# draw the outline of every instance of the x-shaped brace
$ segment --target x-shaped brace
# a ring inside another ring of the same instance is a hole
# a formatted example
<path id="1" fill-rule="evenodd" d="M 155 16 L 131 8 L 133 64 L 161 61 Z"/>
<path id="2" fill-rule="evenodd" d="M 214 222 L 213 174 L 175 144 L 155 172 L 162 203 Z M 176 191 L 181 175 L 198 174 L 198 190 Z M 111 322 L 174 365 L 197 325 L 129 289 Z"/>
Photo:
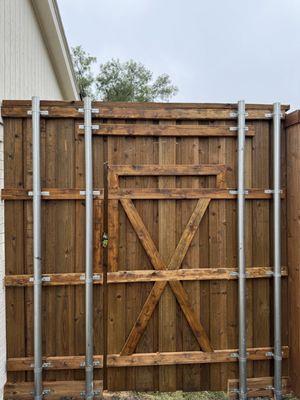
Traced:
<path id="1" fill-rule="evenodd" d="M 187 292 L 180 281 L 159 281 L 154 284 L 138 317 L 120 353 L 122 355 L 129 355 L 134 352 L 141 337 L 160 299 L 167 284 L 169 284 L 194 334 L 197 341 L 202 349 L 207 352 L 213 351 L 210 341 L 203 327 L 189 301 Z M 175 270 L 180 268 L 184 258 L 198 228 L 201 220 L 209 204 L 210 199 L 199 199 L 195 208 L 185 228 L 173 255 L 168 265 L 164 262 L 157 249 L 149 233 L 144 224 L 131 199 L 120 199 L 122 205 L 137 235 L 155 270 Z"/>

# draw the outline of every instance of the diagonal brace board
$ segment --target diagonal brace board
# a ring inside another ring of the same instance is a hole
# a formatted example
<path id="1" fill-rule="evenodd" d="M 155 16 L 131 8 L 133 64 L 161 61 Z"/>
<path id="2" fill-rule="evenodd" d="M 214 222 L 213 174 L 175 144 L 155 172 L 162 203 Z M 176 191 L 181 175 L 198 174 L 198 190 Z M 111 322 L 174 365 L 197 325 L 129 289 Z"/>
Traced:
<path id="1" fill-rule="evenodd" d="M 195 336 L 198 343 L 203 350 L 212 352 L 213 350 L 207 335 L 203 327 L 193 309 L 188 299 L 188 296 L 180 281 L 165 281 L 161 282 L 156 282 L 151 290 L 141 311 L 121 351 L 120 355 L 128 355 L 133 353 L 142 335 L 167 284 L 169 283 L 173 292 L 174 293 Z M 122 198 L 121 202 L 124 209 L 153 266 L 156 270 L 179 269 L 206 210 L 211 199 L 199 199 L 184 231 L 168 266 L 163 261 L 151 237 L 131 200 Z"/>

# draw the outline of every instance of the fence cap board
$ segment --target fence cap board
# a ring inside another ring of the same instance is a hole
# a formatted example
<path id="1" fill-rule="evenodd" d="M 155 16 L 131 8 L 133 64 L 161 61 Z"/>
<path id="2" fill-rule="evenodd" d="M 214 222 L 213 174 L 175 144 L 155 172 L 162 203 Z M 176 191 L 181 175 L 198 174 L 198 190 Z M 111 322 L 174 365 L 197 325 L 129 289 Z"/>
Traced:
<path id="1" fill-rule="evenodd" d="M 300 120 L 300 110 L 296 110 L 290 113 L 286 114 L 285 123 L 285 127 L 287 128 L 293 125 L 299 124 Z"/>
<path id="2" fill-rule="evenodd" d="M 231 115 L 237 108 L 237 103 L 152 103 L 100 102 L 93 102 L 93 107 L 99 109 L 99 113 L 94 113 L 94 119 L 99 118 L 126 119 L 139 119 L 196 120 L 200 119 L 211 120 L 227 120 L 236 119 L 236 117 Z M 48 110 L 49 114 L 46 118 L 83 118 L 83 114 L 77 110 L 83 107 L 83 102 L 75 101 L 41 101 L 41 109 Z M 2 104 L 2 117 L 28 117 L 27 111 L 31 109 L 31 100 L 5 100 Z M 272 112 L 273 104 L 246 104 L 248 115 L 247 119 L 254 120 L 271 119 L 264 114 Z M 283 115 L 289 109 L 289 105 L 282 105 L 282 109 Z"/>

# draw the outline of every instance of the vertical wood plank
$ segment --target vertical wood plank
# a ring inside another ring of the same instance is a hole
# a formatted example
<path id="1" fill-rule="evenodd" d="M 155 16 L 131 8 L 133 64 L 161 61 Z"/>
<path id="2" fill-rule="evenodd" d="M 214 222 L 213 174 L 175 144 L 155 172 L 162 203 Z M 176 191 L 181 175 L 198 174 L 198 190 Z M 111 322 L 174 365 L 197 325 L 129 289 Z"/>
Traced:
<path id="1" fill-rule="evenodd" d="M 223 349 L 227 348 L 227 332 L 226 328 L 227 320 L 227 282 L 213 281 L 210 284 L 210 294 L 211 298 L 210 309 L 210 324 L 211 340 L 212 344 L 215 349 Z M 225 200 L 213 202 L 209 207 L 209 223 L 210 253 L 210 267 L 224 266 L 226 255 L 226 241 Z M 225 163 L 225 138 L 220 139 L 210 138 L 209 145 L 209 159 L 211 163 Z M 227 385 L 227 372 L 226 365 L 212 365 L 210 375 L 212 390 L 222 390 Z"/>
<path id="2" fill-rule="evenodd" d="M 270 330 L 270 279 L 259 279 L 253 283 L 253 290 L 255 294 L 253 298 L 253 319 L 255 322 L 255 328 L 253 332 L 253 343 L 254 347 L 267 346 L 271 344 Z M 259 200 L 255 200 L 252 205 L 253 209 L 253 265 L 270 266 L 270 233 L 271 229 L 270 222 L 270 203 Z M 253 139 L 253 186 L 264 189 L 270 187 L 269 173 L 270 175 L 270 156 L 271 148 L 269 139 L 270 131 L 268 122 L 256 122 L 256 131 L 257 133 Z M 255 371 L 255 376 L 268 376 L 271 374 L 269 361 L 253 362 L 253 367 Z"/>
<path id="3" fill-rule="evenodd" d="M 169 286 L 167 286 L 160 300 L 159 307 L 159 351 L 176 351 L 176 301 L 172 292 Z M 176 226 L 176 202 L 171 200 L 166 200 L 158 202 L 159 234 L 159 251 L 164 261 L 168 263 L 176 247 L 176 236 L 175 232 Z M 164 137 L 159 139 L 159 164 L 176 164 L 176 138 L 168 138 Z M 176 390 L 176 366 L 164 366 L 159 368 L 159 389 L 162 391 L 171 391 Z M 159 180 L 159 188 L 170 188 L 175 187 L 176 181 L 174 177 L 161 177 Z"/>

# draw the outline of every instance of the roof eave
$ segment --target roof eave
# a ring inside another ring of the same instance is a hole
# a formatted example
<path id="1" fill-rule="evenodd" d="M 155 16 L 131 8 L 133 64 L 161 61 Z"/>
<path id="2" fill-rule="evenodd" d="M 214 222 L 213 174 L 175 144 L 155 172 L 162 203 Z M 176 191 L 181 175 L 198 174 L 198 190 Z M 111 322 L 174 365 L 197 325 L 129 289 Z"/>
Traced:
<path id="1" fill-rule="evenodd" d="M 56 0 L 31 0 L 41 28 L 42 33 L 52 61 L 53 67 L 55 71 L 64 99 L 69 100 L 77 100 L 80 98 L 78 88 L 76 82 L 71 56 L 65 34 L 58 7 Z"/>

